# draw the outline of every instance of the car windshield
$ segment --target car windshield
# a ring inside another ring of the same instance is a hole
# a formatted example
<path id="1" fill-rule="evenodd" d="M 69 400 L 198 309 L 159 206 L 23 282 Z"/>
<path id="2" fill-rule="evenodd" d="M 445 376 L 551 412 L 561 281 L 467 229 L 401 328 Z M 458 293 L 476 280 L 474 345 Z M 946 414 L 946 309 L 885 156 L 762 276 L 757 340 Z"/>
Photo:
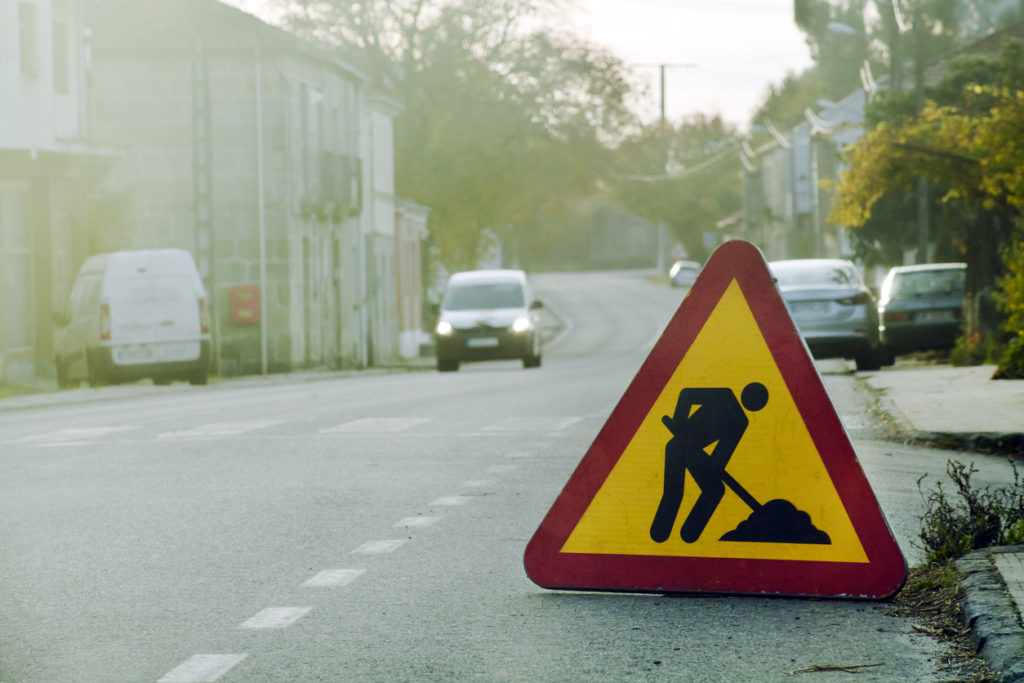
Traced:
<path id="1" fill-rule="evenodd" d="M 954 294 L 963 292 L 965 283 L 965 269 L 960 268 L 956 269 L 943 269 L 897 272 L 893 278 L 890 295 L 892 297 L 909 297 L 933 294 Z"/>
<path id="2" fill-rule="evenodd" d="M 522 287 L 517 282 L 507 283 L 486 283 L 468 284 L 454 287 L 449 291 L 445 304 L 446 310 L 464 310 L 510 308 L 524 307 L 524 297 Z"/>
<path id="3" fill-rule="evenodd" d="M 823 286 L 846 287 L 860 287 L 860 280 L 855 270 L 848 264 L 787 262 L 771 264 L 771 270 L 777 279 L 780 286 Z"/>

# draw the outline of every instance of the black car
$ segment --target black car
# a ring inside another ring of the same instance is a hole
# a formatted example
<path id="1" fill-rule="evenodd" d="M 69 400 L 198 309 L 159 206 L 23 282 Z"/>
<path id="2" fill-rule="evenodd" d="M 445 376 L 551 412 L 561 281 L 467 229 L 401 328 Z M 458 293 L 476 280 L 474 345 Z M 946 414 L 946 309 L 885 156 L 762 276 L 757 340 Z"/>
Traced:
<path id="1" fill-rule="evenodd" d="M 878 305 L 881 340 L 889 359 L 895 355 L 928 350 L 944 350 L 952 348 L 961 330 L 966 267 L 963 262 L 893 267 L 888 273 L 883 283 Z"/>

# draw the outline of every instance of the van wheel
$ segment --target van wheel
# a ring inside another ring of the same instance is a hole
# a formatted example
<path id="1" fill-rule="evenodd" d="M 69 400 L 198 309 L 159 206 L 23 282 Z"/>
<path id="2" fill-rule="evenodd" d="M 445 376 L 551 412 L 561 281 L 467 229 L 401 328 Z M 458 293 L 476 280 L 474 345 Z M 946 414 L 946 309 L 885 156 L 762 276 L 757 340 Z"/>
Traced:
<path id="1" fill-rule="evenodd" d="M 190 384 L 195 386 L 206 385 L 208 382 L 208 375 L 206 371 L 199 371 L 190 376 L 188 380 Z"/>
<path id="2" fill-rule="evenodd" d="M 106 384 L 106 380 L 101 371 L 91 360 L 87 360 L 87 381 L 90 387 L 99 387 Z"/>
<path id="3" fill-rule="evenodd" d="M 74 386 L 67 377 L 67 371 L 65 366 L 59 358 L 55 359 L 56 373 L 58 388 L 63 390 L 74 388 Z"/>

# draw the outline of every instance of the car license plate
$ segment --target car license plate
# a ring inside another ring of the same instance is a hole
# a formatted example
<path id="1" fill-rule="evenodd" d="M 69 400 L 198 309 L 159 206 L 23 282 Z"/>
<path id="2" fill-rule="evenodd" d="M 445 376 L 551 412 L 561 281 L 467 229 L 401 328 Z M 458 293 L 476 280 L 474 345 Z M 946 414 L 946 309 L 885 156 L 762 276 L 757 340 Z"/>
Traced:
<path id="1" fill-rule="evenodd" d="M 471 338 L 467 340 L 467 346 L 471 348 L 490 348 L 497 347 L 500 341 L 495 337 L 482 337 L 480 338 Z"/>
<path id="2" fill-rule="evenodd" d="M 159 362 L 168 362 L 190 360 L 198 358 L 200 354 L 200 347 L 199 342 L 179 342 L 175 343 L 127 345 L 113 348 L 113 359 L 115 363 L 123 365 Z"/>
<path id="3" fill-rule="evenodd" d="M 945 310 L 947 311 L 924 311 L 917 314 L 916 319 L 923 322 L 939 322 L 954 321 L 954 316 L 953 311 Z"/>
<path id="4" fill-rule="evenodd" d="M 802 302 L 794 302 L 789 306 L 793 314 L 810 314 L 827 313 L 830 309 L 829 303 L 825 301 L 806 301 Z"/>

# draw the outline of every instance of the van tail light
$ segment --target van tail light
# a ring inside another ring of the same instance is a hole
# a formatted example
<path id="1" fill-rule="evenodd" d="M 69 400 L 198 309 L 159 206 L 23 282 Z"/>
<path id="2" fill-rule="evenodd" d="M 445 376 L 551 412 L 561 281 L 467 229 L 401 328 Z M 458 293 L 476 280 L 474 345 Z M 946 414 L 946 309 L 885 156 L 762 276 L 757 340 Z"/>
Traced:
<path id="1" fill-rule="evenodd" d="M 101 340 L 108 341 L 111 339 L 111 331 L 110 308 L 109 303 L 100 303 L 100 318 L 99 322 L 100 330 L 100 336 Z"/>
<path id="2" fill-rule="evenodd" d="M 199 296 L 198 301 L 198 305 L 201 329 L 201 334 L 210 334 L 210 317 L 205 298 Z"/>
<path id="3" fill-rule="evenodd" d="M 867 292 L 861 292 L 853 296 L 840 299 L 837 299 L 838 303 L 845 305 L 852 305 L 869 304 L 871 301 L 871 295 Z"/>

